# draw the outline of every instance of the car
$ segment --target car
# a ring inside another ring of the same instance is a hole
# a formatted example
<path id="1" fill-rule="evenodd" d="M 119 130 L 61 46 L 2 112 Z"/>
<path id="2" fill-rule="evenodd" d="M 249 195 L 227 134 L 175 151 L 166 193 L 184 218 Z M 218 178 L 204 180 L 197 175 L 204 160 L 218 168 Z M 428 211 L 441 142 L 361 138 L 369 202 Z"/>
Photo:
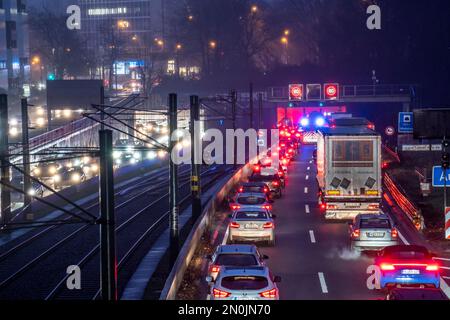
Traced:
<path id="1" fill-rule="evenodd" d="M 399 245 L 398 232 L 390 218 L 384 214 L 379 215 L 371 214 L 360 214 L 355 218 L 353 222 L 349 224 L 349 231 L 352 251 L 356 251 L 360 252 L 367 251 L 378 251 L 390 246 Z"/>
<path id="2" fill-rule="evenodd" d="M 275 246 L 275 224 L 274 222 L 275 216 L 271 214 L 269 210 L 256 208 L 244 208 L 234 211 L 230 216 L 228 242 L 233 243 L 237 241 L 267 242 L 269 246 Z"/>
<path id="3" fill-rule="evenodd" d="M 425 288 L 420 289 L 414 288 L 395 288 L 388 293 L 385 300 L 412 300 L 416 301 L 423 300 L 429 301 L 436 300 L 448 300 L 447 296 L 443 293 L 441 289 Z"/>
<path id="4" fill-rule="evenodd" d="M 205 280 L 211 285 L 210 292 L 210 296 L 211 300 L 279 300 L 279 291 L 276 283 L 281 282 L 281 278 L 277 276 L 272 275 L 268 267 L 262 266 L 258 267 L 248 267 L 244 268 L 236 267 L 224 267 L 219 273 L 216 280 L 214 280 L 208 276 Z"/>
<path id="5" fill-rule="evenodd" d="M 270 199 L 272 195 L 269 188 L 266 183 L 262 182 L 248 182 L 240 185 L 237 190 L 237 193 L 264 193 Z"/>
<path id="6" fill-rule="evenodd" d="M 221 268 L 227 266 L 240 267 L 263 266 L 265 265 L 265 261 L 269 258 L 265 255 L 261 255 L 256 246 L 255 245 L 239 244 L 234 244 L 230 245 L 219 245 L 216 249 L 213 255 L 205 256 L 209 261 L 208 271 L 208 275 L 212 277 L 215 280 Z"/>
<path id="7" fill-rule="evenodd" d="M 263 182 L 267 184 L 271 192 L 275 198 L 281 198 L 282 196 L 282 182 L 278 174 L 270 175 L 266 175 L 254 174 L 248 178 L 249 182 Z"/>
<path id="8" fill-rule="evenodd" d="M 35 181 L 31 181 L 31 187 L 27 192 L 29 196 L 39 197 L 43 197 L 44 193 L 44 189 L 43 185 Z M 10 183 L 12 186 L 18 189 L 22 190 L 24 189 L 24 185 L 23 177 L 21 176 L 17 176 L 13 177 Z M 11 202 L 14 203 L 19 203 L 23 201 L 23 194 L 15 191 L 14 189 L 11 193 Z"/>
<path id="9" fill-rule="evenodd" d="M 52 161 L 47 161 L 43 160 L 46 161 L 40 163 L 31 170 L 32 175 L 40 179 L 50 179 L 60 171 L 62 167 L 59 163 Z"/>
<path id="10" fill-rule="evenodd" d="M 270 211 L 272 210 L 272 206 L 265 193 L 242 193 L 236 195 L 235 199 L 230 204 L 230 210 L 235 211 L 241 209 L 265 209 Z"/>
<path id="11" fill-rule="evenodd" d="M 64 170 L 58 174 L 57 174 L 52 178 L 55 189 L 61 189 L 75 185 L 85 181 L 86 179 L 86 175 L 82 168 L 73 168 Z"/>
<path id="12" fill-rule="evenodd" d="M 375 260 L 375 265 L 380 268 L 380 285 L 381 289 L 396 287 L 426 287 L 439 288 L 440 284 L 440 267 L 438 263 L 433 260 L 433 255 L 425 247 L 416 245 L 398 245 L 384 248 Z"/>

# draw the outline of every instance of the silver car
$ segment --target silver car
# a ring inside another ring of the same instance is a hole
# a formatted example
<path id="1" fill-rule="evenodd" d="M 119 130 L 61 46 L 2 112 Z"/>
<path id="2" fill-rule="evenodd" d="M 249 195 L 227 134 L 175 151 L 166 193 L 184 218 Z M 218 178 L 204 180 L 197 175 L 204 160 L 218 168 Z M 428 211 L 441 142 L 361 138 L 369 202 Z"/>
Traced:
<path id="1" fill-rule="evenodd" d="M 384 214 L 379 215 L 375 214 L 360 214 L 354 219 L 353 223 L 349 223 L 349 230 L 351 242 L 351 250 L 362 252 L 365 251 L 378 251 L 383 249 L 386 247 L 397 245 L 399 243 L 397 230 L 388 216 Z"/>
<path id="2" fill-rule="evenodd" d="M 265 260 L 269 258 L 265 255 L 261 255 L 256 246 L 255 245 L 239 244 L 240 245 L 234 244 L 236 245 L 219 245 L 213 255 L 205 257 L 209 260 L 208 274 L 214 280 L 216 279 L 220 269 L 226 266 L 240 267 L 263 266 L 265 265 Z"/>
<path id="3" fill-rule="evenodd" d="M 233 243 L 236 241 L 243 241 L 266 242 L 271 246 L 275 246 L 275 231 L 274 233 L 275 225 L 274 220 L 275 216 L 271 214 L 271 212 L 262 208 L 246 208 L 235 211 L 230 217 L 228 242 Z"/>
<path id="4" fill-rule="evenodd" d="M 281 277 L 273 277 L 273 276 L 267 267 L 251 267 L 247 268 L 229 267 L 225 267 L 220 272 L 215 282 L 210 276 L 205 279 L 211 284 L 210 296 L 211 300 L 279 300 L 279 292 L 276 283 L 281 282 Z"/>
<path id="5" fill-rule="evenodd" d="M 230 203 L 230 208 L 233 212 L 242 209 L 263 209 L 271 211 L 272 210 L 272 206 L 265 193 L 241 193 L 236 195 L 236 197 L 232 203 Z"/>

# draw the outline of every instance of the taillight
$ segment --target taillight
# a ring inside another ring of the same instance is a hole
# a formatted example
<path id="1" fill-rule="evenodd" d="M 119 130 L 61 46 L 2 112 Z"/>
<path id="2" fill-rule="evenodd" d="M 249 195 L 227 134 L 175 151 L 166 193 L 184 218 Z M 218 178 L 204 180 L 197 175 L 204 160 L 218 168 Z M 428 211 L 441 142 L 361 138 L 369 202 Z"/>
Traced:
<path id="1" fill-rule="evenodd" d="M 289 149 L 289 153 L 293 153 L 295 151 L 293 149 Z"/>
<path id="2" fill-rule="evenodd" d="M 382 263 L 380 266 L 380 269 L 384 271 L 390 271 L 395 270 L 395 269 L 394 265 L 386 263 Z"/>
<path id="3" fill-rule="evenodd" d="M 274 223 L 270 222 L 268 222 L 264 224 L 263 227 L 265 229 L 273 229 L 274 227 Z"/>
<path id="4" fill-rule="evenodd" d="M 391 238 L 396 239 L 394 238 L 398 238 L 398 231 L 394 228 L 392 228 L 391 233 Z"/>
<path id="5" fill-rule="evenodd" d="M 254 171 L 259 172 L 261 169 L 262 168 L 258 165 L 257 165 L 255 166 L 254 167 Z"/>
<path id="6" fill-rule="evenodd" d="M 288 164 L 288 160 L 287 159 L 283 159 L 282 162 L 285 166 L 286 165 Z"/>
<path id="7" fill-rule="evenodd" d="M 323 210 L 327 208 L 327 205 L 324 203 L 320 205 L 320 208 Z"/>
<path id="8" fill-rule="evenodd" d="M 233 211 L 235 211 L 241 208 L 239 207 L 241 206 L 234 204 L 233 204 L 230 206 Z"/>
<path id="9" fill-rule="evenodd" d="M 260 296 L 264 298 L 276 298 L 278 291 L 275 287 L 274 289 L 268 290 L 260 293 Z"/>
<path id="10" fill-rule="evenodd" d="M 353 239 L 356 239 L 360 237 L 360 231 L 361 230 L 357 229 L 353 231 L 351 236 L 352 236 Z"/>
<path id="11" fill-rule="evenodd" d="M 211 265 L 210 270 L 211 273 L 218 273 L 220 270 L 220 266 L 216 265 Z"/>
<path id="12" fill-rule="evenodd" d="M 239 188 L 238 191 L 239 193 L 243 193 L 244 191 L 243 187 Z"/>
<path id="13" fill-rule="evenodd" d="M 373 205 L 369 205 L 368 208 L 370 210 L 379 210 L 379 204 L 371 204 Z"/>
<path id="14" fill-rule="evenodd" d="M 269 189 L 266 187 L 265 186 L 263 190 L 265 194 L 266 193 L 269 192 Z"/>
<path id="15" fill-rule="evenodd" d="M 431 264 L 433 265 L 427 265 L 426 270 L 429 271 L 438 271 L 439 269 L 439 265 L 435 264 Z"/>
<path id="16" fill-rule="evenodd" d="M 218 289 L 214 288 L 213 291 L 213 297 L 216 298 L 226 298 L 230 296 L 231 294 L 231 293 Z"/>
<path id="17" fill-rule="evenodd" d="M 270 211 L 272 210 L 272 206 L 270 205 L 263 205 L 262 208 Z"/>
<path id="18" fill-rule="evenodd" d="M 231 222 L 229 226 L 231 227 L 229 228 L 240 228 L 240 225 L 239 224 L 235 222 Z"/>
<path id="19" fill-rule="evenodd" d="M 278 181 L 274 181 L 272 184 L 275 186 L 279 186 L 279 182 Z"/>
<path id="20" fill-rule="evenodd" d="M 278 175 L 279 177 L 283 177 L 284 173 L 283 171 L 278 171 Z"/>
<path id="21" fill-rule="evenodd" d="M 328 205 L 330 204 L 326 205 L 326 209 L 329 210 L 337 210 L 338 208 L 338 206 L 336 205 Z"/>

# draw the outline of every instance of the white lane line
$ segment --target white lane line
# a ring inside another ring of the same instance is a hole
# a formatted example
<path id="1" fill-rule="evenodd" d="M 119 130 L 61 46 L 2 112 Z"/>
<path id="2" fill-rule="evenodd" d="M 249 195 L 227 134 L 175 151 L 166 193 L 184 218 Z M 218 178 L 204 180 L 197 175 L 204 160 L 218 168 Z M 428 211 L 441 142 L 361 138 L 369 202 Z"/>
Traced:
<path id="1" fill-rule="evenodd" d="M 308 204 L 306 204 L 305 207 L 305 211 L 308 215 L 310 212 L 310 208 Z"/>
<path id="2" fill-rule="evenodd" d="M 222 245 L 226 245 L 228 240 L 229 232 L 229 228 L 228 226 L 224 236 L 222 243 Z"/>
<path id="3" fill-rule="evenodd" d="M 312 167 L 307 167 L 308 172 L 311 168 Z"/>
<path id="4" fill-rule="evenodd" d="M 306 175 L 305 179 L 308 180 L 309 180 L 309 175 Z"/>
<path id="5" fill-rule="evenodd" d="M 405 245 L 410 245 L 410 244 L 406 239 L 401 233 L 402 232 L 398 232 L 398 234 L 400 238 Z"/>
<path id="6" fill-rule="evenodd" d="M 311 230 L 309 232 L 310 235 L 311 243 L 315 244 L 316 243 L 315 234 L 314 236 L 314 232 L 315 231 Z"/>
<path id="7" fill-rule="evenodd" d="M 318 274 L 321 287 L 323 293 L 326 294 L 328 293 L 328 289 L 326 283 L 324 275 L 322 272 L 319 272 Z"/>
<path id="8" fill-rule="evenodd" d="M 308 187 L 305 187 L 304 192 L 306 195 L 308 192 Z"/>

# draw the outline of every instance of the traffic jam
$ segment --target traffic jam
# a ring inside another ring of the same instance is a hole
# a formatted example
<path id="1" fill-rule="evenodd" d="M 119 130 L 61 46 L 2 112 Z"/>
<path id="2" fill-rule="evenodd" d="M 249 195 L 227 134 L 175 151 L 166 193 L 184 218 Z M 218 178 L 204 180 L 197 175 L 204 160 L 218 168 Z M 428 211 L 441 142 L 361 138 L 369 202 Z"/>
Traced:
<path id="1" fill-rule="evenodd" d="M 313 148 L 311 162 L 317 167 L 317 209 L 322 217 L 322 223 L 348 224 L 348 248 L 352 253 L 368 257 L 377 271 L 374 282 L 375 288 L 385 300 L 419 299 L 424 300 L 448 300 L 440 288 L 441 275 L 439 263 L 433 259 L 437 256 L 424 247 L 406 243 L 402 240 L 396 225 L 382 205 L 382 172 L 385 165 L 383 161 L 381 135 L 375 131 L 375 126 L 365 118 L 357 118 L 341 112 L 331 113 L 312 112 L 300 119 L 297 125 L 289 121 L 283 121 L 278 124 L 280 135 L 279 145 L 260 157 L 258 163 L 253 166 L 253 172 L 246 182 L 241 183 L 229 199 L 228 227 L 225 244 L 219 245 L 212 255 L 205 256 L 208 261 L 206 280 L 209 286 L 208 300 L 278 300 L 284 297 L 278 286 L 282 278 L 271 271 L 267 263 L 269 257 L 261 252 L 266 248 L 277 251 L 277 218 L 284 212 L 277 212 L 275 203 L 286 201 L 284 194 L 289 188 L 298 189 L 299 198 L 303 187 L 289 182 L 289 175 L 293 174 L 292 165 L 306 148 Z M 273 155 L 280 157 L 278 168 L 271 165 Z"/>

